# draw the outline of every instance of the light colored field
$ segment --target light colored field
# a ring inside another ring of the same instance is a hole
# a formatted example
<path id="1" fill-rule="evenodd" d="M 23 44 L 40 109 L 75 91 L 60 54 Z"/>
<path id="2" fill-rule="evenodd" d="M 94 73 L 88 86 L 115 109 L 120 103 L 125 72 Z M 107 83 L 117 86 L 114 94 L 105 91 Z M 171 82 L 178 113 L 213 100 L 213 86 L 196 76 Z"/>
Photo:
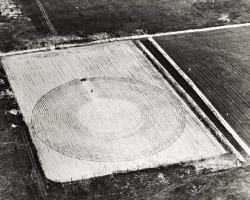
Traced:
<path id="1" fill-rule="evenodd" d="M 153 66 L 133 43 L 132 41 L 123 41 L 62 50 L 5 57 L 2 61 L 18 101 L 25 120 L 28 126 L 46 177 L 52 180 L 63 182 L 104 175 L 119 171 L 134 170 L 152 167 L 220 155 L 226 153 L 225 149 L 221 146 L 204 125 Z"/>

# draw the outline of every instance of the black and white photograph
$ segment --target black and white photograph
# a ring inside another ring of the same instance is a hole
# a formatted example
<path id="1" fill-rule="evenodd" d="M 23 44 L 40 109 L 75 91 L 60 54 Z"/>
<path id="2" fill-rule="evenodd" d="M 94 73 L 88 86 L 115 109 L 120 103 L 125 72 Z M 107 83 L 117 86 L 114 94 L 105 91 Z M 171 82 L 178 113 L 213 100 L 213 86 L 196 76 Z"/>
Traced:
<path id="1" fill-rule="evenodd" d="M 246 200 L 250 200 L 250 0 L 0 0 L 0 200 Z"/>

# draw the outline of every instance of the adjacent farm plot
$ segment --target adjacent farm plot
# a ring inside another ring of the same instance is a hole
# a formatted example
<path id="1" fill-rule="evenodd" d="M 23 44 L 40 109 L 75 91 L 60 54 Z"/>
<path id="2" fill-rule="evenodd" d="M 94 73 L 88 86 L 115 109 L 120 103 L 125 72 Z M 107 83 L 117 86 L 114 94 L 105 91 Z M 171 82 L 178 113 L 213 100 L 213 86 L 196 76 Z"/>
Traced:
<path id="1" fill-rule="evenodd" d="M 109 174 L 115 172 L 148 168 L 175 163 L 221 155 L 226 153 L 226 151 L 186 103 L 179 97 L 175 91 L 135 45 L 132 41 L 123 41 L 54 51 L 12 56 L 3 58 L 2 62 L 18 101 L 25 120 L 29 128 L 32 140 L 35 146 L 46 177 L 52 180 L 62 182 L 82 179 Z"/>
<path id="2" fill-rule="evenodd" d="M 228 123 L 247 144 L 250 145 L 250 126 L 249 122 L 250 106 L 249 102 L 250 86 L 249 78 L 250 74 L 250 46 L 249 27 L 244 27 L 236 29 L 219 30 L 207 32 L 184 34 L 172 36 L 158 37 L 155 39 L 177 64 L 192 80 L 205 95 Z"/>
<path id="3" fill-rule="evenodd" d="M 158 0 L 129 0 L 125 1 L 119 0 L 114 1 L 102 0 L 66 0 L 1 0 L 0 9 L 0 51 L 5 52 L 24 49 L 39 48 L 53 44 L 84 41 L 96 40 L 101 38 L 114 37 L 119 37 L 137 34 L 152 33 L 191 29 L 227 24 L 244 23 L 249 22 L 250 18 L 249 12 L 250 4 L 244 0 L 202 1 L 166 0 L 162 1 Z"/>
<path id="4" fill-rule="evenodd" d="M 48 19 L 59 34 L 68 34 L 75 33 L 81 36 L 101 32 L 106 32 L 110 34 L 114 34 L 121 35 L 135 33 L 137 29 L 150 33 L 163 32 L 184 29 L 221 25 L 221 24 L 245 22 L 249 21 L 248 11 L 249 7 L 249 3 L 244 1 L 236 1 L 231 0 L 221 1 L 198 1 L 196 2 L 192 1 L 174 0 L 176 1 L 166 0 L 162 1 L 158 0 L 118 0 L 114 1 L 106 0 L 45 0 L 34 1 L 30 0 L 21 0 L 23 7 L 29 14 L 37 27 L 41 27 L 41 25 L 48 24 Z M 44 10 L 39 12 L 39 7 Z M 241 13 L 236 16 L 235 13 Z M 46 13 L 46 17 L 42 16 Z"/>

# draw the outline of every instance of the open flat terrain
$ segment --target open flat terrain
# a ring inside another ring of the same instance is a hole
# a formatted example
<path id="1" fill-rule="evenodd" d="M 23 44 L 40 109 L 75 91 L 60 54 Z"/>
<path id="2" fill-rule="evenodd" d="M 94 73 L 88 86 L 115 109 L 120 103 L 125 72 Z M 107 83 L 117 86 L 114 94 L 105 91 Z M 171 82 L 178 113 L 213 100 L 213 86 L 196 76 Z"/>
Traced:
<path id="1" fill-rule="evenodd" d="M 250 57 L 249 38 L 250 27 L 242 27 L 242 28 L 219 30 L 200 33 L 182 34 L 174 36 L 156 37 L 155 39 L 177 64 L 193 81 L 205 95 L 219 112 L 247 144 L 250 145 L 249 102 L 249 95 Z"/>
<path id="2" fill-rule="evenodd" d="M 28 151 L 22 136 L 29 134 L 28 130 L 20 115 L 15 116 L 8 112 L 13 109 L 18 109 L 16 101 L 10 98 L 0 98 L 0 123 L 1 127 L 0 142 L 0 156 L 1 160 L 0 169 L 1 179 L 0 186 L 0 199 L 27 200 L 39 200 L 50 199 L 55 200 L 84 199 L 88 200 L 101 199 L 139 199 L 143 200 L 148 199 L 179 199 L 184 200 L 203 199 L 207 200 L 216 199 L 221 199 L 225 200 L 230 199 L 249 199 L 250 171 L 250 167 L 239 168 L 235 168 L 213 172 L 209 170 L 209 166 L 213 167 L 216 162 L 212 161 L 210 165 L 205 164 L 206 168 L 198 170 L 193 165 L 178 165 L 122 174 L 116 174 L 92 179 L 91 183 L 88 188 L 79 182 L 68 184 L 53 184 L 46 182 L 46 187 L 44 187 L 39 178 L 40 174 L 31 163 Z M 225 168 L 233 166 L 230 159 L 220 163 Z M 5 84 L 0 86 L 1 93 L 9 88 L 7 78 Z M 11 125 L 12 123 L 18 125 L 15 129 Z M 1 66 L 1 74 L 3 70 Z"/>
<path id="3" fill-rule="evenodd" d="M 113 1 L 105 0 L 100 1 L 98 0 L 40 0 L 54 28 L 60 33 L 74 33 L 78 30 L 78 34 L 88 34 L 100 32 L 115 33 L 131 33 L 138 29 L 145 31 L 149 33 L 162 32 L 173 30 L 187 29 L 193 27 L 201 27 L 221 24 L 230 22 L 238 22 L 243 19 L 243 18 L 235 14 L 235 9 L 241 7 L 241 16 L 245 12 L 247 12 L 248 1 L 204 1 L 191 1 L 177 0 L 173 1 L 169 0 L 164 1 L 154 0 L 130 0 L 126 1 L 118 0 Z M 36 8 L 33 11 L 34 1 L 21 1 L 25 9 L 27 6 L 30 13 L 38 15 Z M 42 17 L 34 19 L 34 24 L 42 23 L 38 21 Z M 228 19 L 223 19 L 224 14 Z"/>
<path id="4" fill-rule="evenodd" d="M 201 0 L 196 1 L 190 0 L 166 0 L 162 1 L 158 0 L 130 0 L 126 1 L 118 0 L 115 1 L 101 0 L 42 0 L 38 1 L 28 0 L 1 0 L 2 6 L 0 6 L 0 51 L 4 52 L 22 49 L 27 49 L 41 47 L 53 44 L 72 41 L 81 42 L 103 38 L 112 37 L 118 37 L 139 34 L 164 32 L 214 26 L 229 24 L 245 23 L 250 21 L 249 11 L 250 7 L 249 1 L 245 0 L 209 0 L 205 1 Z"/>
<path id="5" fill-rule="evenodd" d="M 10 88 L 5 72 L 0 63 L 0 79 L 4 79 L 4 84 L 0 81 L 0 195 L 0 199 L 16 199 L 20 200 L 35 199 L 133 199 L 210 199 L 222 200 L 233 199 L 249 199 L 250 176 L 249 167 L 244 167 L 212 172 L 207 164 L 204 170 L 196 170 L 194 166 L 178 165 L 122 174 L 117 174 L 91 179 L 91 184 L 87 187 L 79 182 L 64 184 L 56 184 L 46 181 L 44 186 L 40 179 L 40 174 L 30 160 L 29 152 L 22 136 L 30 134 L 20 115 L 11 115 L 11 109 L 18 109 L 16 100 L 5 94 Z M 0 51 L 5 52 L 16 50 L 34 48 L 71 40 L 97 39 L 102 37 L 119 36 L 141 33 L 140 29 L 149 33 L 187 29 L 199 27 L 215 26 L 224 24 L 249 22 L 249 2 L 239 0 L 176 1 L 149 1 L 152 3 L 138 4 L 142 8 L 136 8 L 136 12 L 133 12 L 134 6 L 111 6 L 107 8 L 109 4 L 113 5 L 118 4 L 134 4 L 128 0 L 120 3 L 115 1 L 103 2 L 103 8 L 104 12 L 100 13 L 98 5 L 82 15 L 88 15 L 93 29 L 84 30 L 85 24 L 81 26 L 82 18 L 73 14 L 76 9 L 74 1 L 61 1 L 53 4 L 53 9 L 48 9 L 50 1 L 44 1 L 47 12 L 53 15 L 53 10 L 63 10 L 54 20 L 59 34 L 72 33 L 77 37 L 69 35 L 61 37 L 52 35 L 36 2 L 27 0 L 0 0 Z M 60 19 L 59 15 L 66 15 L 69 22 L 79 25 L 63 27 L 59 24 L 66 25 Z M 134 14 L 137 18 L 131 17 L 131 21 L 115 16 L 121 16 L 120 12 L 123 8 L 125 16 L 127 12 Z M 220 164 L 227 168 L 233 159 L 228 162 L 223 162 L 220 158 Z M 102 34 L 92 37 L 92 32 L 107 32 L 107 34 Z M 106 15 L 116 19 L 112 25 L 113 20 L 106 20 Z M 184 22 L 181 26 L 172 20 L 180 19 L 178 23 Z M 103 21 L 107 24 L 107 28 L 98 23 Z M 79 5 L 87 1 L 75 2 Z M 169 18 L 166 13 L 172 13 Z M 181 4 L 186 4 L 185 9 Z M 210 167 L 214 167 L 213 161 Z M 153 16 L 161 16 L 156 18 Z M 248 37 L 247 33 L 244 37 Z M 94 14 L 87 14 L 93 12 Z"/>
<path id="6" fill-rule="evenodd" d="M 3 58 L 2 62 L 10 80 L 25 121 L 28 126 L 46 177 L 54 181 L 63 182 L 88 178 L 109 174 L 114 172 L 147 168 L 222 155 L 226 152 L 209 130 L 200 120 L 135 45 L 132 41 L 123 41 L 62 50 L 12 56 Z"/>

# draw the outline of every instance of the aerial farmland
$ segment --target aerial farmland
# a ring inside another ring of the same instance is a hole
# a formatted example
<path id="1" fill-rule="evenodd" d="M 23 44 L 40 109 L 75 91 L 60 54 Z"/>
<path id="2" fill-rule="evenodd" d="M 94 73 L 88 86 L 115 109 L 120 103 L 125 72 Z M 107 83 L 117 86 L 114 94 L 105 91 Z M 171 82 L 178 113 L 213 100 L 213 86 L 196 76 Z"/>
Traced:
<path id="1" fill-rule="evenodd" d="M 249 107 L 248 103 L 249 85 L 249 57 L 250 53 L 249 44 L 249 27 L 240 27 L 242 28 L 220 30 L 203 33 L 183 34 L 174 36 L 158 37 L 155 38 L 159 44 L 171 57 L 177 64 L 193 81 L 215 107 L 221 115 L 239 135 L 248 146 L 250 144 L 249 123 Z"/>
<path id="2" fill-rule="evenodd" d="M 4 3 L 0 7 L 1 16 L 0 21 L 1 24 L 0 51 L 6 52 L 15 50 L 37 48 L 43 47 L 58 43 L 81 42 L 104 38 L 108 38 L 119 37 L 149 33 L 150 34 L 173 31 L 208 27 L 221 25 L 245 23 L 250 21 L 249 12 L 249 2 L 245 0 L 233 1 L 235 0 L 225 0 L 215 1 L 209 0 L 205 1 L 201 0 L 174 0 L 176 1 L 166 0 L 162 1 L 158 0 L 138 0 L 134 1 L 130 0 L 125 1 L 119 0 L 113 1 L 101 0 L 72 0 L 68 1 L 64 0 L 42 0 L 38 1 L 28 0 L 0 0 Z M 13 12 L 17 16 L 10 16 Z"/>
<path id="3" fill-rule="evenodd" d="M 131 41 L 108 43 L 86 47 L 43 53 L 27 54 L 4 58 L 2 62 L 10 80 L 20 106 L 21 111 L 28 126 L 46 177 L 54 181 L 65 182 L 90 178 L 97 176 L 105 175 L 119 171 L 131 171 L 137 169 L 149 168 L 193 160 L 197 160 L 228 153 L 216 140 L 209 130 L 197 117 L 188 106 L 175 92 L 136 46 Z M 19 69 L 15 69 L 18 61 Z"/>
<path id="4" fill-rule="evenodd" d="M 235 1 L 231 0 L 166 1 L 152 0 L 122 1 L 34 0 L 0 0 L 0 175 L 0 199 L 177 199 L 249 199 L 249 167 L 250 147 L 248 102 L 249 34 L 250 29 L 249 2 L 244 0 Z"/>

